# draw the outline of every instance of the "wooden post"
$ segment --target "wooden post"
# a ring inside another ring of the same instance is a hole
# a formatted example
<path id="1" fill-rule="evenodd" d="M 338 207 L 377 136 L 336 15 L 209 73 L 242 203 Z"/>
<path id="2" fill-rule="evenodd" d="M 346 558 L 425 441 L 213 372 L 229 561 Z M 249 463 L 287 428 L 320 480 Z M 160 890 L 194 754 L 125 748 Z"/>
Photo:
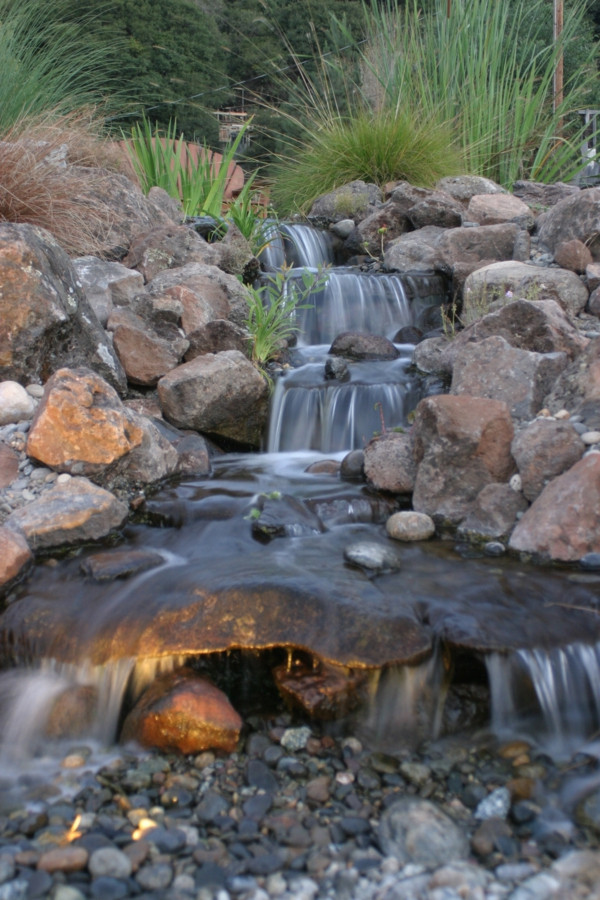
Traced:
<path id="1" fill-rule="evenodd" d="M 554 93 L 553 102 L 554 113 L 559 108 L 563 101 L 563 54 L 562 49 L 557 59 L 553 82 L 553 89 Z M 563 24 L 564 0 L 554 0 L 554 25 L 553 34 L 555 42 L 561 40 L 563 28 Z M 562 128 L 562 119 L 559 124 Z"/>

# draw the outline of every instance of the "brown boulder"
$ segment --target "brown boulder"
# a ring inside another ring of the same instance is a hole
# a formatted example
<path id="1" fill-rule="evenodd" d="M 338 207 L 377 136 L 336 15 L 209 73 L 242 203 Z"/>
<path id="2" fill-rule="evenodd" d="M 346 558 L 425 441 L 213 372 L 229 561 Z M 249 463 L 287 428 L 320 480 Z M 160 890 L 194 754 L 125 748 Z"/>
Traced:
<path id="1" fill-rule="evenodd" d="M 26 571 L 33 559 L 33 555 L 24 537 L 20 534 L 8 528 L 0 527 L 0 588 L 4 588 Z"/>
<path id="2" fill-rule="evenodd" d="M 506 482 L 516 467 L 509 448 L 514 434 L 510 412 L 505 402 L 466 396 L 439 395 L 423 399 L 417 406 L 413 431 L 417 472 L 413 496 L 413 507 L 417 511 L 458 524 L 470 511 L 480 491 L 491 482 Z"/>
<path id="3" fill-rule="evenodd" d="M 521 493 L 513 490 L 508 484 L 500 484 L 494 483 L 485 486 L 479 494 L 469 514 L 461 523 L 458 530 L 459 537 L 493 540 L 498 540 L 506 537 L 512 530 L 519 514 L 524 512 L 529 505 Z"/>
<path id="4" fill-rule="evenodd" d="M 358 707 L 364 698 L 360 688 L 365 688 L 366 678 L 364 673 L 329 665 L 321 662 L 317 668 L 308 667 L 303 665 L 290 667 L 284 664 L 275 668 L 273 672 L 274 681 L 282 697 L 291 707 L 300 709 L 313 718 L 324 720 L 340 718 Z"/>
<path id="5" fill-rule="evenodd" d="M 235 751 L 243 722 L 223 693 L 208 681 L 200 677 L 190 669 L 184 668 L 160 677 L 147 688 L 125 720 L 121 734 L 121 741 L 136 741 L 145 747 L 155 748 L 164 752 L 177 752 L 183 754 L 195 754 L 207 750 L 218 750 L 228 753 Z"/>
<path id="6" fill-rule="evenodd" d="M 595 187 L 582 190 L 572 196 L 562 200 L 540 216 L 538 220 L 538 232 L 540 244 L 553 253 L 561 242 L 577 239 L 588 247 L 595 261 L 600 259 L 600 188 Z"/>
<path id="7" fill-rule="evenodd" d="M 551 387 L 559 374 L 567 365 L 568 361 L 565 353 L 537 353 L 513 347 L 502 336 L 491 336 L 478 342 L 461 344 L 455 357 L 450 394 L 486 397 L 504 401 L 515 419 L 529 419 L 540 410 L 545 395 Z"/>
<path id="8" fill-rule="evenodd" d="M 170 223 L 153 228 L 149 231 L 136 235 L 132 241 L 127 255 L 123 261 L 124 265 L 141 273 L 145 282 L 149 282 L 164 270 L 168 269 L 179 268 L 189 263 L 197 263 L 205 265 L 216 265 L 219 257 L 214 245 L 210 244 L 190 227 Z"/>
<path id="9" fill-rule="evenodd" d="M 393 432 L 389 432 L 371 440 L 364 449 L 364 457 L 363 468 L 365 477 L 376 489 L 388 491 L 395 493 L 412 493 L 415 481 L 416 469 L 413 451 L 413 443 L 411 434 Z"/>
<path id="10" fill-rule="evenodd" d="M 125 371 L 129 382 L 148 387 L 154 386 L 162 376 L 178 365 L 189 346 L 189 342 L 177 326 L 169 322 L 158 322 L 154 325 L 129 309 L 123 308 L 112 312 L 106 327 L 113 335 L 114 348 Z"/>
<path id="11" fill-rule="evenodd" d="M 10 447 L 3 443 L 0 443 L 0 489 L 7 487 L 18 477 L 19 469 L 19 454 Z"/>
<path id="12" fill-rule="evenodd" d="M 593 263 L 592 255 L 586 244 L 577 239 L 573 239 L 569 241 L 563 241 L 558 244 L 554 253 L 554 258 L 557 265 L 565 269 L 570 270 L 578 274 L 584 273 L 589 265 Z"/>
<path id="13" fill-rule="evenodd" d="M 560 561 L 576 561 L 589 553 L 600 553 L 600 453 L 590 453 L 561 475 L 551 481 L 520 520 L 511 537 L 509 544 L 511 549 Z"/>
<path id="14" fill-rule="evenodd" d="M 519 226 L 513 223 L 504 223 L 496 225 L 484 225 L 474 228 L 455 228 L 444 231 L 439 242 L 439 252 L 446 266 L 452 269 L 456 263 L 474 262 L 492 259 L 497 260 L 510 260 L 514 259 L 515 245 L 520 231 Z"/>
<path id="15" fill-rule="evenodd" d="M 173 369 L 158 382 L 158 391 L 165 418 L 179 428 L 195 430 L 233 441 L 237 444 L 259 446 L 267 418 L 269 391 L 267 382 L 253 365 L 238 350 L 233 350 L 200 356 Z"/>
<path id="16" fill-rule="evenodd" d="M 546 418 L 541 418 L 528 425 L 516 435 L 512 443 L 512 453 L 521 477 L 523 494 L 530 501 L 534 500 L 551 480 L 566 471 L 582 458 L 586 446 L 570 423 Z"/>
<path id="17" fill-rule="evenodd" d="M 469 202 L 466 215 L 467 219 L 480 225 L 493 225 L 511 222 L 518 224 L 522 228 L 529 230 L 533 227 L 534 219 L 532 212 L 526 203 L 511 194 L 496 193 L 492 194 L 480 194 L 472 196 Z"/>

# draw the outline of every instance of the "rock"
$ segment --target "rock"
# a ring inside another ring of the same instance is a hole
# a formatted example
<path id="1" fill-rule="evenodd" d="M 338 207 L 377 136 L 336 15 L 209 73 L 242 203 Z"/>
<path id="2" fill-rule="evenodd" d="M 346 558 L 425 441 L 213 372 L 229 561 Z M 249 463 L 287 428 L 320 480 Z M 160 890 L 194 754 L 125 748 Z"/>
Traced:
<path id="1" fill-rule="evenodd" d="M 523 229 L 532 230 L 534 222 L 534 217 L 528 205 L 514 195 L 496 192 L 473 195 L 470 199 L 465 216 L 469 221 L 476 222 L 480 225 L 493 225 L 513 222 Z"/>
<path id="2" fill-rule="evenodd" d="M 81 738 L 90 733 L 97 714 L 98 702 L 98 692 L 96 688 L 90 685 L 78 685 L 67 688 L 56 697 L 52 703 L 44 731 L 45 736 L 50 739 Z"/>
<path id="3" fill-rule="evenodd" d="M 413 797 L 407 796 L 392 804 L 381 816 L 378 834 L 380 844 L 385 855 L 396 857 L 402 866 L 411 863 L 431 869 L 442 864 L 467 857 L 469 850 L 467 838 L 456 824 L 433 803 Z"/>
<path id="4" fill-rule="evenodd" d="M 13 512 L 5 521 L 5 527 L 23 534 L 32 548 L 36 550 L 101 539 L 122 526 L 128 517 L 128 507 L 107 491 L 93 484 L 85 478 L 77 477 L 58 483 L 40 497 L 24 507 Z"/>
<path id="5" fill-rule="evenodd" d="M 509 298 L 536 301 L 554 300 L 568 314 L 576 316 L 584 309 L 588 299 L 588 290 L 575 273 L 566 269 L 540 267 L 521 262 L 509 261 L 500 261 L 479 269 L 467 277 L 463 294 L 463 315 L 468 325 L 475 318 L 480 318 L 496 300 L 506 303 Z"/>
<path id="6" fill-rule="evenodd" d="M 159 678 L 145 691 L 125 720 L 121 736 L 122 741 L 135 740 L 146 747 L 152 747 L 166 752 L 197 753 L 210 749 L 231 753 L 237 747 L 242 721 L 223 693 L 205 679 L 198 676 L 191 670 L 185 668 Z"/>
<path id="7" fill-rule="evenodd" d="M 215 319 L 198 328 L 190 335 L 189 348 L 185 354 L 185 360 L 189 361 L 200 355 L 212 353 L 217 353 L 228 350 L 235 350 L 247 355 L 250 339 L 248 332 L 243 328 L 225 319 Z"/>
<path id="8" fill-rule="evenodd" d="M 238 351 L 233 350 L 199 357 L 176 368 L 162 378 L 158 384 L 158 391 L 165 418 L 180 428 L 196 430 L 216 437 L 230 440 L 239 445 L 259 446 L 266 422 L 269 392 L 267 382 L 247 359 Z"/>
<path id="9" fill-rule="evenodd" d="M 456 534 L 460 537 L 470 539 L 501 539 L 509 535 L 514 526 L 518 516 L 528 508 L 528 504 L 522 494 L 515 492 L 510 485 L 493 483 L 485 486 L 478 495 L 470 512 L 461 523 Z M 489 550 L 488 555 L 502 555 L 506 550 L 501 543 L 498 548 Z"/>
<path id="10" fill-rule="evenodd" d="M 567 470 L 582 458 L 585 448 L 585 444 L 569 422 L 541 418 L 528 425 L 516 434 L 511 449 L 519 471 L 523 493 L 528 500 L 533 501 L 551 480 Z"/>
<path id="11" fill-rule="evenodd" d="M 273 669 L 273 677 L 279 692 L 288 705 L 302 710 L 312 718 L 322 720 L 338 719 L 350 713 L 360 704 L 362 698 L 360 690 L 365 680 L 363 674 L 324 663 L 320 663 L 316 668 L 295 665 L 290 668 L 284 664 Z M 292 749 L 281 738 L 281 744 L 288 749 Z"/>
<path id="12" fill-rule="evenodd" d="M 413 440 L 411 434 L 395 432 L 387 432 L 369 441 L 364 450 L 363 465 L 365 478 L 377 489 L 398 493 L 413 493 L 416 474 L 416 466 L 414 457 Z"/>
<path id="13" fill-rule="evenodd" d="M 332 222 L 338 222 L 343 219 L 351 218 L 356 223 L 367 217 L 383 200 L 380 189 L 375 185 L 358 180 L 349 183 L 317 198 L 309 213 L 309 218 L 324 218 Z"/>
<path id="14" fill-rule="evenodd" d="M 510 827 L 504 819 L 504 817 L 488 816 L 481 823 L 474 832 L 471 839 L 471 845 L 474 852 L 479 856 L 488 856 L 495 852 L 500 850 L 505 840 L 512 838 L 512 832 Z"/>
<path id="15" fill-rule="evenodd" d="M 423 513 L 408 511 L 404 511 L 393 514 L 386 522 L 386 530 L 389 536 L 400 541 L 416 541 L 427 540 L 435 534 L 435 524 L 431 518 Z"/>
<path id="16" fill-rule="evenodd" d="M 588 247 L 594 260 L 599 260 L 600 253 L 600 188 L 588 188 L 562 200 L 538 218 L 538 231 L 540 244 L 553 254 L 560 243 L 576 239 Z"/>
<path id="17" fill-rule="evenodd" d="M 335 356 L 340 356 L 354 360 L 390 360 L 398 358 L 400 354 L 392 342 L 385 337 L 352 332 L 345 332 L 336 336 L 328 352 Z"/>
<path id="18" fill-rule="evenodd" d="M 401 568 L 402 560 L 400 554 L 388 546 L 374 542 L 362 541 L 347 546 L 344 551 L 344 558 L 352 564 L 371 571 L 383 572 L 392 571 Z"/>
<path id="19" fill-rule="evenodd" d="M 148 387 L 155 386 L 160 378 L 179 364 L 189 347 L 189 342 L 177 326 L 168 322 L 158 323 L 154 326 L 129 309 L 119 309 L 111 314 L 107 323 L 107 330 L 112 333 L 114 347 L 130 383 Z"/>
<path id="20" fill-rule="evenodd" d="M 442 254 L 439 248 L 440 243 L 445 230 L 437 226 L 427 226 L 416 231 L 404 234 L 394 240 L 386 247 L 384 255 L 384 264 L 387 270 L 405 272 L 416 271 L 428 273 L 434 273 L 444 265 Z"/>
<path id="21" fill-rule="evenodd" d="M 150 282 L 166 270 L 180 268 L 190 263 L 213 266 L 218 264 L 218 251 L 215 245 L 209 243 L 194 230 L 188 226 L 168 223 L 137 234 L 130 243 L 129 250 L 123 261 L 125 266 L 136 270 L 142 278 L 142 282 Z"/>
<path id="22" fill-rule="evenodd" d="M 501 787 L 494 790 L 478 804 L 474 814 L 475 819 L 484 820 L 495 818 L 506 819 L 511 806 L 511 799 L 509 790 L 505 787 Z"/>
<path id="23" fill-rule="evenodd" d="M 413 228 L 417 229 L 431 225 L 446 228 L 460 227 L 465 213 L 462 206 L 447 193 L 440 191 L 422 191 L 426 195 L 408 209 L 407 216 Z"/>
<path id="24" fill-rule="evenodd" d="M 544 405 L 551 410 L 555 411 L 567 407 L 572 414 L 579 414 L 584 422 L 591 428 L 600 428 L 600 338 L 595 338 L 561 374 L 550 392 L 544 399 Z"/>
<path id="25" fill-rule="evenodd" d="M 514 195 L 535 207 L 550 207 L 563 200 L 580 193 L 581 188 L 579 186 L 560 182 L 553 184 L 549 184 L 519 180 L 513 183 L 512 191 Z"/>
<path id="26" fill-rule="evenodd" d="M 53 848 L 42 853 L 37 864 L 37 868 L 50 873 L 59 872 L 74 872 L 83 870 L 87 866 L 89 856 L 87 851 L 83 847 L 71 846 Z"/>
<path id="27" fill-rule="evenodd" d="M 496 225 L 483 225 L 476 228 L 460 228 L 448 229 L 443 232 L 438 245 L 439 253 L 444 264 L 451 270 L 459 261 L 462 265 L 466 262 L 481 263 L 486 260 L 514 260 L 515 247 L 520 231 L 519 227 L 513 223 L 504 223 Z"/>
<path id="28" fill-rule="evenodd" d="M 84 573 L 90 576 L 97 582 L 111 581 L 119 578 L 127 578 L 165 563 L 164 557 L 160 553 L 144 549 L 127 548 L 110 550 L 91 554 L 81 563 L 81 568 Z"/>
<path id="29" fill-rule="evenodd" d="M 349 452 L 342 460 L 340 468 L 340 477 L 346 480 L 363 480 L 364 476 L 364 450 L 355 450 Z"/>
<path id="30" fill-rule="evenodd" d="M 240 278 L 247 284 L 254 282 L 260 275 L 260 265 L 253 253 L 250 243 L 244 236 L 236 225 L 231 220 L 228 224 L 226 233 L 222 239 L 213 245 L 216 253 L 216 259 L 215 263 L 222 271 Z"/>
<path id="31" fill-rule="evenodd" d="M 125 390 L 125 374 L 99 322 L 84 295 L 69 257 L 49 233 L 36 227 L 2 222 L 0 226 L 0 283 L 2 287 L 0 298 L 0 378 L 29 382 L 45 381 L 52 373 L 64 365 L 87 365 L 105 378 L 121 393 Z"/>
<path id="32" fill-rule="evenodd" d="M 436 186 L 462 203 L 467 204 L 473 196 L 485 194 L 501 194 L 506 193 L 506 190 L 498 184 L 491 180 L 480 176 L 466 175 L 460 175 L 458 176 L 447 176 L 440 179 Z"/>
<path id="33" fill-rule="evenodd" d="M 600 552 L 600 454 L 593 453 L 586 456 L 564 473 L 551 481 L 544 489 L 518 523 L 510 539 L 509 546 L 514 550 L 529 553 L 556 560 L 577 561 L 589 553 Z"/>
<path id="34" fill-rule="evenodd" d="M 35 402 L 28 392 L 18 383 L 13 381 L 2 381 L 0 384 L 0 426 L 30 420 L 32 417 L 36 406 Z"/>
<path id="35" fill-rule="evenodd" d="M 516 419 L 530 419 L 541 407 L 544 398 L 560 373 L 569 364 L 565 353 L 538 353 L 513 347 L 499 334 L 474 343 L 465 343 L 459 346 L 455 357 L 450 394 L 484 397 L 504 401 L 509 407 L 511 416 Z"/>
<path id="36" fill-rule="evenodd" d="M 586 309 L 589 314 L 600 318 L 600 288 L 596 288 L 590 295 Z"/>
<path id="37" fill-rule="evenodd" d="M 592 254 L 586 244 L 578 240 L 574 239 L 569 241 L 563 241 L 558 244 L 554 252 L 554 258 L 557 265 L 564 269 L 570 270 L 578 274 L 584 273 L 593 262 Z"/>
<path id="38" fill-rule="evenodd" d="M 462 331 L 448 344 L 442 349 L 442 353 L 453 361 L 463 344 L 497 335 L 503 337 L 511 346 L 537 353 L 555 353 L 564 352 L 570 360 L 585 350 L 589 342 L 570 323 L 562 308 L 553 300 L 531 301 L 518 299 L 494 309 L 488 310 Z"/>
<path id="39" fill-rule="evenodd" d="M 72 262 L 79 282 L 87 299 L 95 313 L 101 325 L 105 327 L 109 317 L 114 307 L 126 306 L 144 289 L 144 281 L 142 275 L 123 264 L 100 259 L 93 256 L 76 257 Z"/>
<path id="40" fill-rule="evenodd" d="M 439 395 L 423 399 L 417 407 L 413 431 L 417 472 L 413 497 L 413 508 L 434 517 L 439 516 L 458 524 L 470 511 L 479 493 L 486 484 L 507 481 L 514 471 L 514 461 L 509 450 L 514 433 L 509 411 L 505 403 L 466 396 L 453 396 Z"/>
<path id="41" fill-rule="evenodd" d="M 0 489 L 7 487 L 13 483 L 18 476 L 19 470 L 19 454 L 10 447 L 3 443 L 0 443 Z"/>
<path id="42" fill-rule="evenodd" d="M 119 879 L 126 879 L 132 874 L 132 864 L 130 858 L 123 852 L 115 847 L 102 847 L 92 852 L 89 859 L 88 868 L 93 878 L 107 877 Z"/>
<path id="43" fill-rule="evenodd" d="M 6 527 L 0 527 L 0 589 L 5 588 L 21 575 L 25 574 L 33 559 L 33 555 L 24 537 L 20 534 Z"/>

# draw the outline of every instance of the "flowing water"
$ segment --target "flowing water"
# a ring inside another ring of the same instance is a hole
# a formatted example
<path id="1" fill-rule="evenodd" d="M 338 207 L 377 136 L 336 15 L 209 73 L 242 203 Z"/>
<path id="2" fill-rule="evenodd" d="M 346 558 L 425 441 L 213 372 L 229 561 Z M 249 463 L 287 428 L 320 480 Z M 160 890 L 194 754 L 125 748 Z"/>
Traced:
<path id="1" fill-rule="evenodd" d="M 329 343 L 340 331 L 359 330 L 394 340 L 401 328 L 433 322 L 443 295 L 438 281 L 334 269 L 299 318 L 300 333 L 290 369 L 276 382 L 266 453 L 217 456 L 210 476 L 165 486 L 148 501 L 138 520 L 127 525 L 117 547 L 78 549 L 51 564 L 40 562 L 27 581 L 16 589 L 0 619 L 0 647 L 4 659 L 16 667 L 0 676 L 0 708 L 4 717 L 3 750 L 5 764 L 37 752 L 55 701 L 67 692 L 86 687 L 94 691 L 94 720 L 89 730 L 104 745 L 115 740 L 123 712 L 156 676 L 185 662 L 206 671 L 250 709 L 263 696 L 265 672 L 298 654 L 311 666 L 333 665 L 350 675 L 363 675 L 359 711 L 351 724 L 375 744 L 444 731 L 444 703 L 457 677 L 479 679 L 488 688 L 491 725 L 500 734 L 526 732 L 561 753 L 587 740 L 600 725 L 600 575 L 564 568 L 547 569 L 465 553 L 450 542 L 399 545 L 386 537 L 385 520 L 402 502 L 376 494 L 366 484 L 340 479 L 336 466 L 348 450 L 362 447 L 376 431 L 408 425 L 409 415 L 429 387 L 411 368 L 412 345 L 397 344 L 398 358 L 391 362 L 349 362 L 342 378 L 326 376 Z M 266 266 L 316 266 L 334 259 L 328 236 L 303 226 L 288 226 L 265 254 Z M 161 563 L 130 578 L 107 581 L 90 576 L 89 560 L 126 549 L 153 553 Z M 386 550 L 388 563 L 378 569 L 356 563 L 348 548 Z"/>

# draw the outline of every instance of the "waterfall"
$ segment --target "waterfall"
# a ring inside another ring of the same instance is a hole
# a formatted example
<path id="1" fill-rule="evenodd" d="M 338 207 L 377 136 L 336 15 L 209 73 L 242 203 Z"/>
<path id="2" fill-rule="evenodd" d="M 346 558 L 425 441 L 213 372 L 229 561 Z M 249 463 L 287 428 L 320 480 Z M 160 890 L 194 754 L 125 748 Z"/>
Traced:
<path id="1" fill-rule="evenodd" d="M 573 748 L 588 738 L 600 726 L 600 644 L 589 645 L 577 643 L 551 649 L 519 650 L 509 654 L 492 653 L 486 658 L 491 694 L 493 728 L 500 733 L 520 727 L 537 735 L 542 731 L 558 750 Z"/>

